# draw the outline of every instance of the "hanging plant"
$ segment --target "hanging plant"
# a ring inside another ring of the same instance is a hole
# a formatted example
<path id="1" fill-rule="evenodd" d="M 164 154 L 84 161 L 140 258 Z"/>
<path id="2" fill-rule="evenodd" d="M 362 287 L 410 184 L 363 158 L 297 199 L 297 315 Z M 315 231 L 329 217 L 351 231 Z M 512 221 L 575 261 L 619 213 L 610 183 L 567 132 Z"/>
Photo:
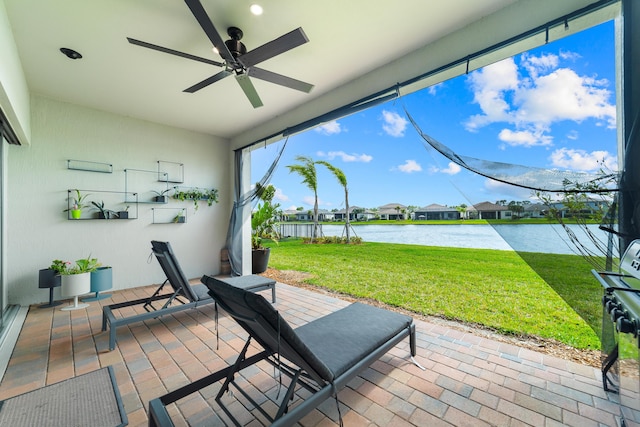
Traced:
<path id="1" fill-rule="evenodd" d="M 194 202 L 194 210 L 198 210 L 200 201 L 206 201 L 209 207 L 213 204 L 218 202 L 218 190 L 214 188 L 215 189 L 203 189 L 195 187 L 182 190 L 175 186 L 175 190 L 173 194 L 173 198 L 182 201 L 190 200 Z"/>

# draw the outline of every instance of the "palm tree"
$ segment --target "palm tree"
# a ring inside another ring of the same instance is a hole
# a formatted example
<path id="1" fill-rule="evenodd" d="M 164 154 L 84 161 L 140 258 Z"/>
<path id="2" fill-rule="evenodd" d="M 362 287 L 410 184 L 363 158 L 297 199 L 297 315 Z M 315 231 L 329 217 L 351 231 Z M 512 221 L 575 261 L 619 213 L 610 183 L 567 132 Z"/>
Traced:
<path id="1" fill-rule="evenodd" d="M 316 173 L 315 162 L 312 158 L 304 156 L 298 156 L 294 159 L 301 164 L 288 165 L 287 167 L 290 173 L 294 172 L 298 174 L 302 177 L 302 182 L 310 189 L 314 192 L 314 224 L 312 236 L 312 240 L 318 237 L 318 207 L 317 184 L 317 177 Z"/>
<path id="2" fill-rule="evenodd" d="M 345 221 L 346 241 L 348 244 L 350 241 L 350 217 L 348 195 L 348 189 L 346 176 L 342 170 L 332 165 L 326 161 L 320 160 L 315 163 L 323 165 L 330 170 L 342 186 L 343 186 L 345 195 L 345 201 L 346 217 Z"/>

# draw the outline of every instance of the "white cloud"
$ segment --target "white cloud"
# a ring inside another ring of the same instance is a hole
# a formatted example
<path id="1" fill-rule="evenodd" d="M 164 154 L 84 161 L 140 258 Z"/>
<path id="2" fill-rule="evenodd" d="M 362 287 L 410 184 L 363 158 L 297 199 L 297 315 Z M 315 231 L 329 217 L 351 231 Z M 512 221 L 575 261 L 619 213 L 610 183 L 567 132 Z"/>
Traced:
<path id="1" fill-rule="evenodd" d="M 397 169 L 405 173 L 410 173 L 422 171 L 422 167 L 414 160 L 405 160 L 407 161 L 403 164 L 398 166 Z"/>
<path id="2" fill-rule="evenodd" d="M 280 188 L 276 188 L 275 194 L 274 195 L 274 199 L 281 202 L 286 202 L 290 200 L 290 198 L 284 194 Z"/>
<path id="3" fill-rule="evenodd" d="M 577 130 L 572 130 L 567 133 L 566 138 L 572 140 L 576 140 L 579 138 L 579 134 Z"/>
<path id="4" fill-rule="evenodd" d="M 404 132 L 407 126 L 408 122 L 407 120 L 396 113 L 385 110 L 383 110 L 382 114 L 383 120 L 385 123 L 383 126 L 383 130 L 389 135 L 395 137 L 399 137 L 404 136 Z"/>
<path id="5" fill-rule="evenodd" d="M 485 125 L 495 122 L 506 121 L 510 121 L 510 107 L 505 98 L 505 92 L 511 90 L 515 90 L 518 86 L 517 66 L 511 57 L 502 61 L 492 64 L 472 73 L 468 80 L 474 93 L 474 101 L 479 104 L 483 114 L 473 116 L 464 124 L 468 130 L 473 131 Z"/>
<path id="6" fill-rule="evenodd" d="M 303 212 L 312 211 L 314 206 L 315 200 L 313 195 L 303 196 L 302 201 L 305 206 L 309 206 L 303 209 Z M 329 207 L 333 206 L 332 202 L 327 202 L 323 200 L 320 198 L 318 198 L 318 204 L 319 208 L 324 207 Z"/>
<path id="7" fill-rule="evenodd" d="M 490 179 L 486 179 L 484 182 L 484 186 L 487 192 L 491 193 L 495 195 L 496 201 L 504 198 L 511 200 L 525 200 L 531 198 L 531 190 L 497 181 Z"/>
<path id="8" fill-rule="evenodd" d="M 498 136 L 499 139 L 511 146 L 522 146 L 527 147 L 552 145 L 553 137 L 546 135 L 544 135 L 542 130 L 532 131 L 534 130 L 513 131 L 509 129 L 503 129 Z"/>
<path id="9" fill-rule="evenodd" d="M 335 121 L 328 122 L 316 127 L 314 130 L 317 132 L 327 135 L 338 134 L 342 132 L 341 125 L 340 123 L 334 120 Z"/>
<path id="10" fill-rule="evenodd" d="M 514 101 L 519 107 L 515 117 L 515 123 L 539 123 L 548 124 L 565 120 L 580 122 L 589 118 L 594 118 L 606 122 L 610 128 L 615 128 L 616 106 L 607 102 L 611 92 L 604 88 L 606 81 L 580 76 L 570 69 L 562 68 L 536 79 L 534 87 L 521 89 L 515 94 Z"/>
<path id="11" fill-rule="evenodd" d="M 528 72 L 533 79 L 537 78 L 540 73 L 546 71 L 552 70 L 558 67 L 559 59 L 557 55 L 551 54 L 542 54 L 540 57 L 532 56 L 528 53 L 524 53 L 522 56 L 522 64 Z"/>
<path id="12" fill-rule="evenodd" d="M 340 158 L 343 162 L 361 162 L 368 163 L 374 158 L 370 155 L 364 154 L 348 154 L 342 151 L 331 151 L 327 153 L 321 152 L 316 153 L 321 157 L 327 156 L 328 160 L 332 160 L 336 158 Z"/>
<path id="13" fill-rule="evenodd" d="M 606 151 L 594 151 L 590 153 L 583 150 L 575 149 L 561 148 L 554 151 L 550 157 L 552 164 L 556 167 L 582 171 L 596 171 L 602 168 L 609 171 L 617 171 L 617 158 Z"/>
<path id="14" fill-rule="evenodd" d="M 436 95 L 437 91 L 444 86 L 444 82 L 443 82 L 430 86 L 428 89 L 428 93 L 431 95 Z"/>
<path id="15" fill-rule="evenodd" d="M 429 172 L 432 173 L 442 173 L 450 175 L 454 175 L 458 174 L 461 170 L 461 167 L 457 164 L 453 162 L 449 162 L 446 168 L 442 168 L 442 169 L 435 167 L 437 166 L 432 166 L 429 168 Z"/>
<path id="16" fill-rule="evenodd" d="M 578 123 L 588 119 L 595 119 L 597 124 L 615 129 L 616 121 L 616 107 L 608 100 L 612 95 L 608 80 L 578 75 L 574 70 L 567 68 L 558 68 L 560 60 L 573 60 L 577 55 L 565 52 L 558 56 L 549 54 L 538 56 L 532 56 L 526 53 L 521 56 L 521 62 L 523 75 L 519 75 L 517 66 L 513 58 L 509 58 L 474 72 L 468 77 L 468 82 L 474 93 L 474 102 L 478 104 L 482 112 L 469 118 L 464 124 L 467 131 L 476 131 L 481 127 L 494 123 L 509 123 L 514 128 L 501 131 L 500 139 L 508 144 L 528 147 L 551 144 L 552 140 L 547 135 L 551 130 L 551 126 L 555 123 L 568 120 Z"/>

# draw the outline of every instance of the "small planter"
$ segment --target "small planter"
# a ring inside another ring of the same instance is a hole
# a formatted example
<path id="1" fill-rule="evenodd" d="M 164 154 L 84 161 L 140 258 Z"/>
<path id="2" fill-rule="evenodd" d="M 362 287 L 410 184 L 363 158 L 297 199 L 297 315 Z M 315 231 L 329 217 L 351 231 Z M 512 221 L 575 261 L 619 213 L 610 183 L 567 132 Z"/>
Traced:
<path id="1" fill-rule="evenodd" d="M 71 210 L 71 217 L 74 219 L 79 219 L 81 218 L 82 210 L 78 209 L 74 210 Z"/>
<path id="2" fill-rule="evenodd" d="M 163 195 L 159 196 L 155 196 L 154 201 L 157 203 L 167 203 L 167 196 Z"/>
<path id="3" fill-rule="evenodd" d="M 95 296 L 88 298 L 84 298 L 83 301 L 93 301 L 102 299 L 107 298 L 111 296 L 110 294 L 101 294 L 99 293 L 108 290 L 112 288 L 112 267 L 100 267 L 94 271 L 90 273 L 90 292 L 95 294 Z"/>
<path id="4" fill-rule="evenodd" d="M 55 270 L 51 269 L 40 269 L 39 272 L 39 288 L 44 289 L 49 289 L 49 303 L 40 305 L 39 308 L 46 308 L 56 306 L 61 304 L 61 301 L 54 302 L 53 297 L 53 292 L 55 287 L 61 287 L 61 276 Z"/>
<path id="5" fill-rule="evenodd" d="M 129 217 L 129 212 L 127 211 L 118 211 L 117 214 L 119 219 L 128 219 Z"/>

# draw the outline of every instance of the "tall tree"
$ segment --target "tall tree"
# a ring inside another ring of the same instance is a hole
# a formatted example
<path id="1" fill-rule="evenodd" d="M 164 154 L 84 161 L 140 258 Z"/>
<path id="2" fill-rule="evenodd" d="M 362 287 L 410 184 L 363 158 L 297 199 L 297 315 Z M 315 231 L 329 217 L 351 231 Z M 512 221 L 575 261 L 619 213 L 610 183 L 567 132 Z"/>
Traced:
<path id="1" fill-rule="evenodd" d="M 346 215 L 345 224 L 346 242 L 349 243 L 350 241 L 350 217 L 347 180 L 345 175 L 343 171 L 326 161 L 320 160 L 315 163 L 320 164 L 328 168 L 333 174 L 342 186 L 344 188 L 345 198 L 345 203 Z"/>
<path id="2" fill-rule="evenodd" d="M 312 235 L 312 239 L 318 238 L 318 207 L 317 184 L 317 178 L 315 165 L 316 163 L 312 158 L 305 156 L 298 156 L 294 159 L 300 164 L 288 165 L 287 167 L 290 173 L 294 172 L 302 177 L 302 181 L 314 194 L 314 213 L 313 217 L 314 221 L 314 225 Z"/>

